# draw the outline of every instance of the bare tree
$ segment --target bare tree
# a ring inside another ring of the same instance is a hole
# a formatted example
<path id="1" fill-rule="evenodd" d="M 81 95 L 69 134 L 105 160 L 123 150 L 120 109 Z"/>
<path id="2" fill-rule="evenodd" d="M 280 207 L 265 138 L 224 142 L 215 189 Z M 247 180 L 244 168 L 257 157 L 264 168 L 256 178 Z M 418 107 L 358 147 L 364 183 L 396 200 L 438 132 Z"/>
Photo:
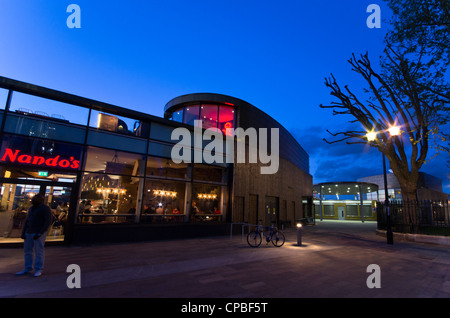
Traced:
<path id="1" fill-rule="evenodd" d="M 449 63 L 447 43 L 449 39 L 441 35 L 449 32 L 448 0 L 436 1 L 436 6 L 428 7 L 419 0 L 411 1 L 423 11 L 416 12 L 415 21 L 424 21 L 420 34 L 409 30 L 409 36 L 400 32 L 411 26 L 404 21 L 415 13 L 404 9 L 409 8 L 406 0 L 389 0 L 397 16 L 392 23 L 395 29 L 386 35 L 386 46 L 381 62 L 381 70 L 377 71 L 370 62 L 368 53 L 362 55 L 358 58 L 353 54 L 349 62 L 353 71 L 359 74 L 367 85 L 365 91 L 369 97 L 362 99 L 346 85 L 342 90 L 333 75 L 325 80 L 325 84 L 337 100 L 329 105 L 319 105 L 323 108 L 333 108 L 333 115 L 349 115 L 353 117 L 351 123 L 359 122 L 362 126 L 360 130 L 331 133 L 336 139 L 331 141 L 325 140 L 329 143 L 344 141 L 348 143 L 368 143 L 384 154 L 390 162 L 390 167 L 400 183 L 403 199 L 416 199 L 419 171 L 427 159 L 430 147 L 430 141 L 438 136 L 445 142 L 448 142 L 448 134 L 440 129 L 449 122 L 449 113 L 450 89 L 444 77 Z M 398 126 L 401 130 L 399 136 L 390 136 L 389 127 Z M 367 136 L 368 132 L 376 133 L 378 137 L 369 142 Z M 428 20 L 424 17 L 432 16 Z M 436 29 L 429 29 L 430 25 Z"/>

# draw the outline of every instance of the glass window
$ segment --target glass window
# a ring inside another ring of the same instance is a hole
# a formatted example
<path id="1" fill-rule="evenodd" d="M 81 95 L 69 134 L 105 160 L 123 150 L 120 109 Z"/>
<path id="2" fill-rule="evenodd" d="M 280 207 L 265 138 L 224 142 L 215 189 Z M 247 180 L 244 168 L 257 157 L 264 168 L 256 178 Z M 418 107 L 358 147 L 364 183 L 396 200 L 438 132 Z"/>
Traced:
<path id="1" fill-rule="evenodd" d="M 320 215 L 320 211 L 321 207 L 320 204 L 316 204 L 315 203 L 314 208 L 315 215 Z"/>
<path id="2" fill-rule="evenodd" d="M 145 153 L 147 145 L 147 140 L 131 136 L 121 135 L 114 133 L 110 133 L 105 131 L 90 129 L 88 134 L 87 143 L 88 144 L 93 146 L 104 147 L 120 150 L 141 153 Z"/>
<path id="3" fill-rule="evenodd" d="M 143 187 L 143 178 L 138 178 L 130 176 L 124 176 L 100 173 L 86 173 L 83 177 L 81 188 L 80 201 L 78 208 L 78 212 L 77 223 L 135 223 L 139 207 L 138 203 L 139 201 L 138 194 L 139 187 Z"/>
<path id="4" fill-rule="evenodd" d="M 65 103 L 55 101 L 48 99 L 22 93 L 14 92 L 11 101 L 10 110 L 15 113 L 24 115 L 38 119 L 51 120 L 57 123 L 71 123 L 83 125 L 87 125 L 89 110 L 86 108 Z"/>
<path id="5" fill-rule="evenodd" d="M 210 104 L 203 104 L 202 103 L 201 108 L 200 118 L 202 122 L 202 128 L 204 129 L 213 128 L 217 128 L 218 114 L 218 105 Z"/>
<path id="6" fill-rule="evenodd" d="M 151 126 L 150 135 L 150 139 L 153 139 L 167 142 L 174 143 L 177 141 L 172 140 L 172 133 L 173 131 L 176 127 L 171 126 L 158 123 L 154 122 L 152 122 Z"/>
<path id="7" fill-rule="evenodd" d="M 183 122 L 183 115 L 184 111 L 182 107 L 181 109 L 174 111 L 172 115 L 172 120 L 178 122 Z"/>
<path id="8" fill-rule="evenodd" d="M 346 216 L 349 217 L 357 217 L 359 212 L 358 210 L 359 206 L 355 205 L 346 205 Z"/>
<path id="9" fill-rule="evenodd" d="M 168 181 L 147 179 L 145 183 L 143 205 L 141 217 L 141 222 L 146 223 L 164 223 L 183 222 L 185 213 L 185 196 L 186 186 L 184 182 Z"/>
<path id="10" fill-rule="evenodd" d="M 363 205 L 363 209 L 364 217 L 372 217 L 373 215 L 372 213 L 373 209 L 371 205 Z"/>
<path id="11" fill-rule="evenodd" d="M 9 91 L 5 89 L 1 88 L 0 89 L 0 109 L 5 109 L 8 93 Z"/>
<path id="12" fill-rule="evenodd" d="M 323 211 L 324 209 L 323 214 L 325 216 L 329 216 L 333 217 L 335 216 L 335 212 L 334 207 L 333 205 L 323 205 Z"/>
<path id="13" fill-rule="evenodd" d="M 202 181 L 206 181 L 220 183 L 226 182 L 225 177 L 225 169 L 220 167 L 209 165 L 199 164 L 195 164 L 193 173 L 194 175 L 194 180 Z"/>
<path id="14" fill-rule="evenodd" d="M 200 106 L 196 105 L 189 105 L 191 106 L 186 106 L 184 112 L 185 112 L 184 117 L 184 123 L 191 125 L 194 125 L 194 120 L 199 120 L 199 114 Z"/>
<path id="15" fill-rule="evenodd" d="M 173 147 L 173 145 L 169 145 L 161 143 L 155 142 L 149 142 L 149 145 L 148 154 L 151 155 L 168 158 L 171 158 L 172 154 L 171 154 Z"/>
<path id="16" fill-rule="evenodd" d="M 29 136 L 34 137 L 50 139 L 73 142 L 74 143 L 84 143 L 86 128 L 79 126 L 66 123 L 32 117 L 26 114 L 14 113 L 9 113 L 5 125 L 5 131 L 7 132 Z"/>
<path id="17" fill-rule="evenodd" d="M 197 222 L 199 221 L 203 222 L 220 221 L 223 213 L 221 205 L 221 186 L 208 185 L 204 184 L 194 184 L 193 191 L 192 204 L 190 218 L 191 216 L 191 221 Z"/>
<path id="18" fill-rule="evenodd" d="M 227 106 L 220 106 L 219 108 L 219 112 L 218 127 L 225 135 L 226 133 L 226 129 L 229 128 L 233 129 L 235 128 L 234 117 L 235 112 L 233 107 Z"/>
<path id="19" fill-rule="evenodd" d="M 149 125 L 146 123 L 138 120 L 97 111 L 98 110 L 92 110 L 91 113 L 90 123 L 90 127 L 94 127 L 99 129 L 133 136 L 142 137 L 148 137 Z"/>
<path id="20" fill-rule="evenodd" d="M 45 199 L 44 204 L 48 205 L 57 221 L 52 224 L 48 229 L 47 236 L 47 241 L 62 241 L 64 238 L 64 231 L 67 219 L 72 187 L 42 185 L 34 184 L 14 184 L 4 183 L 0 185 L 0 233 L 2 233 L 2 239 L 0 243 L 16 242 L 21 235 L 23 227 L 28 211 L 31 206 L 31 200 L 36 194 L 40 193 L 45 194 Z"/>
<path id="21" fill-rule="evenodd" d="M 149 177 L 174 178 L 187 179 L 188 177 L 188 164 L 184 163 L 176 164 L 170 159 L 154 157 L 148 157 L 147 161 L 147 165 L 146 176 Z"/>
<path id="22" fill-rule="evenodd" d="M 93 172 L 129 175 L 136 177 L 144 175 L 143 167 L 145 162 L 145 156 L 141 155 L 105 149 L 93 147 L 88 147 L 86 162 L 84 170 Z"/>

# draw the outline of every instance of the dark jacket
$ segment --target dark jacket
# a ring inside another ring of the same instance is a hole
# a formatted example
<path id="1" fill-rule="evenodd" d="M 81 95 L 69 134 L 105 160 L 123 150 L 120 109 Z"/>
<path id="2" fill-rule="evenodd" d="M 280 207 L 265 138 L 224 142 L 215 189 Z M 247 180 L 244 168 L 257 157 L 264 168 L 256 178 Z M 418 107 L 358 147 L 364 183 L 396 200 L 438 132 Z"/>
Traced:
<path id="1" fill-rule="evenodd" d="M 52 213 L 50 209 L 47 205 L 43 204 L 38 204 L 40 205 L 33 206 L 29 209 L 25 223 L 22 230 L 22 234 L 27 233 L 36 233 L 41 235 L 45 233 L 52 222 L 53 216 L 52 218 Z"/>

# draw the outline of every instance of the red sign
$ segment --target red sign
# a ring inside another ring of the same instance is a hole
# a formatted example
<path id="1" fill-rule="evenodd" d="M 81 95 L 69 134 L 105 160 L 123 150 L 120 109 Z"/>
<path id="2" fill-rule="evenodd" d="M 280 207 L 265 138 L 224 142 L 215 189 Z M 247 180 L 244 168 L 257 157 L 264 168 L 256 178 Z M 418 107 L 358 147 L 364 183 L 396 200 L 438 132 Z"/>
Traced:
<path id="1" fill-rule="evenodd" d="M 74 156 L 67 159 L 62 158 L 58 155 L 54 157 L 33 156 L 26 154 L 21 154 L 21 150 L 14 150 L 7 147 L 5 152 L 0 160 L 0 161 L 4 162 L 9 161 L 13 163 L 18 163 L 41 166 L 60 168 L 65 168 L 78 169 L 80 166 L 80 160 L 75 160 Z"/>
<path id="2" fill-rule="evenodd" d="M 232 123 L 230 122 L 226 122 L 224 125 L 224 129 L 222 129 L 223 133 L 226 135 L 232 136 L 233 134 L 232 132 L 228 132 L 227 134 L 227 128 L 230 129 L 234 128 L 232 127 Z"/>

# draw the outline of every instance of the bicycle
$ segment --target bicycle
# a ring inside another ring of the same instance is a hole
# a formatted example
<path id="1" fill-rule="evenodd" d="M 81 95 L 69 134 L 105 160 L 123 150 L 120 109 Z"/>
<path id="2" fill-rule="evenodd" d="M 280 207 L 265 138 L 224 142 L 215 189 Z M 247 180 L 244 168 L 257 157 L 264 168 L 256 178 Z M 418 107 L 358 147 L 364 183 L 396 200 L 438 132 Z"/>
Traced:
<path id="1" fill-rule="evenodd" d="M 275 247 L 281 247 L 285 242 L 285 238 L 284 234 L 275 227 L 273 223 L 271 227 L 266 227 L 266 229 L 270 231 L 264 231 L 264 227 L 260 224 L 259 224 L 254 231 L 249 232 L 247 236 L 247 242 L 250 247 L 259 247 L 261 244 L 264 236 L 267 245 L 270 241 Z"/>

